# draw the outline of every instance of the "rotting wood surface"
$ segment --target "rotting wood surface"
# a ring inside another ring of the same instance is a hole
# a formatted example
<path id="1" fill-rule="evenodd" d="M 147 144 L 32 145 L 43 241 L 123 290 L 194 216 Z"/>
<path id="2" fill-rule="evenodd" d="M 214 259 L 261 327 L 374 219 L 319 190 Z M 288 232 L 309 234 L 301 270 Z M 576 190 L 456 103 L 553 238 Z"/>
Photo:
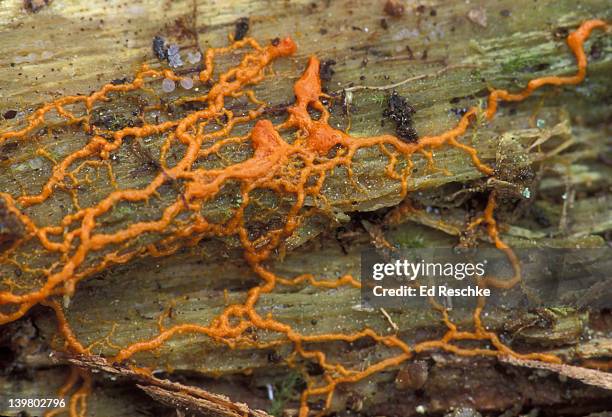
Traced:
<path id="1" fill-rule="evenodd" d="M 299 76 L 309 54 L 336 61 L 333 78 L 325 85 L 331 93 L 353 84 L 386 85 L 420 74 L 435 73 L 449 64 L 466 66 L 397 87 L 416 108 L 415 125 L 420 135 L 442 131 L 456 121 L 455 111 L 471 105 L 487 86 L 517 88 L 538 74 L 573 72 L 573 58 L 556 33 L 589 17 L 609 18 L 604 2 L 583 3 L 578 9 L 573 2 L 537 3 L 545 13 L 534 13 L 531 3 L 522 8 L 520 2 L 485 4 L 488 24 L 485 28 L 466 17 L 480 6 L 450 3 L 410 9 L 402 18 L 388 17 L 376 2 L 285 3 L 271 15 L 268 2 L 217 4 L 184 2 L 83 5 L 56 1 L 32 15 L 23 10 L 21 2 L 5 2 L 0 5 L 2 55 L 0 69 L 1 113 L 32 108 L 57 94 L 87 93 L 108 80 L 129 76 L 143 61 L 158 66 L 150 48 L 153 35 L 161 34 L 178 43 L 183 51 L 222 45 L 238 17 L 250 16 L 252 36 L 264 40 L 291 34 L 300 45 L 296 57 L 274 63 L 276 72 L 255 89 L 259 97 L 276 106 L 292 102 L 291 83 Z M 610 165 L 601 158 L 610 148 L 606 119 L 611 107 L 603 100 L 609 90 L 610 39 L 597 33 L 589 44 L 592 54 L 587 83 L 578 88 L 543 92 L 526 103 L 504 110 L 495 122 L 478 132 L 475 145 L 484 159 L 509 164 L 509 183 L 514 181 L 512 173 L 543 159 L 546 167 L 535 205 L 549 225 L 534 224 L 531 215 L 514 219 L 506 234 L 514 245 L 602 245 L 611 225 L 609 189 Z M 67 310 L 80 337 L 91 343 L 108 335 L 115 319 L 122 317 L 111 338 L 119 346 L 155 332 L 158 312 L 179 296 L 173 320 L 206 322 L 223 304 L 223 287 L 230 287 L 229 300 L 239 300 L 254 279 L 229 242 L 209 241 L 200 248 L 166 259 L 136 261 L 83 283 Z M 356 211 L 370 211 L 398 204 L 396 185 L 377 175 L 384 167 L 375 152 L 359 157 L 355 168 L 359 181 L 370 186 L 368 193 L 346 195 L 345 178 L 341 172 L 328 183 L 333 209 L 317 223 L 307 225 L 287 248 L 303 246 L 276 266 L 283 271 L 329 274 L 358 268 L 359 251 L 371 237 L 346 216 Z M 175 339 L 155 356 L 142 358 L 177 371 L 225 378 L 205 382 L 221 389 L 233 378 L 250 380 L 256 389 L 232 399 L 248 402 L 250 396 L 266 408 L 264 384 L 281 382 L 286 374 L 281 360 L 289 351 L 228 353 L 204 340 Z M 261 304 L 305 331 L 321 332 L 337 326 L 340 317 L 346 332 L 367 325 L 382 331 L 390 325 L 380 312 L 356 311 L 359 291 L 345 289 L 329 292 L 308 290 L 269 295 Z M 446 200 L 464 184 L 483 191 L 496 185 L 478 183 L 480 175 L 469 162 L 467 156 L 456 151 L 441 151 L 435 162 L 452 173 L 428 171 L 421 160 L 413 187 L 423 192 L 412 194 L 414 204 L 447 210 L 448 224 L 439 223 L 436 211 L 412 213 L 399 221 L 412 220 L 453 235 L 465 225 L 466 212 L 457 199 L 473 197 L 477 190 Z M 75 134 L 67 130 L 52 138 L 42 137 L 38 143 L 5 144 L 1 151 L 5 169 L 0 176 L 0 189 L 9 191 L 21 186 L 36 189 L 50 167 L 35 151 L 39 146 L 70 146 Z M 390 122 L 380 125 L 387 91 L 358 90 L 352 93 L 349 109 L 352 135 L 369 135 L 393 130 Z M 387 230 L 387 238 L 393 243 L 450 245 L 457 241 L 408 222 Z M 360 404 L 364 413 L 384 412 L 384 400 L 360 383 L 337 396 L 336 409 Z M 584 312 L 572 312 L 557 322 L 569 326 L 550 349 L 581 346 L 580 337 L 597 319 L 583 320 Z M 430 311 L 408 315 L 390 312 L 401 333 L 435 332 L 439 319 Z M 128 187 L 149 181 L 150 169 L 133 174 L 141 160 L 127 148 L 116 173 L 120 185 Z M 556 143 L 573 145 L 557 155 L 526 148 L 548 134 Z M 337 352 L 357 364 L 369 355 L 376 355 L 375 347 L 353 347 Z M 532 348 L 554 339 L 547 328 L 524 337 Z M 502 331 L 505 320 L 528 323 L 523 316 L 508 319 L 507 312 L 491 313 L 491 325 Z M 575 397 L 580 404 L 606 396 L 603 392 L 576 389 Z M 342 127 L 350 122 L 340 97 L 333 118 Z M 132 221 L 147 212 L 146 206 L 138 211 L 128 209 L 113 222 Z M 36 215 L 40 220 L 55 217 L 61 212 L 59 205 L 48 205 Z M 21 113 L 0 122 L 3 131 L 19 124 Z M 41 317 L 35 319 L 43 334 L 49 334 L 54 324 Z M 393 386 L 393 371 L 376 377 L 381 386 Z M 49 363 L 28 351 L 32 369 Z M 577 196 L 570 206 L 554 198 L 568 192 Z M 111 109 L 122 115 L 130 103 L 118 103 Z M 96 353 L 112 354 L 112 347 L 100 343 Z M 336 227 L 340 236 L 354 234 L 342 244 L 334 240 Z M 16 385 L 5 380 L 3 392 L 14 392 Z M 451 388 L 447 386 L 431 393 L 443 397 Z M 121 415 L 110 402 L 106 414 Z M 508 155 L 523 154 L 525 159 L 509 161 Z M 434 405 L 430 408 L 440 411 L 453 404 Z M 593 359 L 610 356 L 605 349 Z M 103 183 L 94 192 L 107 193 Z M 58 386 L 62 379 L 48 376 Z M 312 241 L 322 231 L 326 237 Z M 405 402 L 405 414 L 412 399 Z M 340 347 L 328 346 L 331 353 Z"/>

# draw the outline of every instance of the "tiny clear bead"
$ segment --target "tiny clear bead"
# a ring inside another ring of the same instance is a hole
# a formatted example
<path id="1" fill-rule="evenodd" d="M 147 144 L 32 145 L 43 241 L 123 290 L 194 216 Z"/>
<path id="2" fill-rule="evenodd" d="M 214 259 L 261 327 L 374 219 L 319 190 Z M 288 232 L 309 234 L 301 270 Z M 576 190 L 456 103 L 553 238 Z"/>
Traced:
<path id="1" fill-rule="evenodd" d="M 190 78 L 182 78 L 180 81 L 180 83 L 181 87 L 188 90 L 192 88 L 193 86 L 193 80 Z"/>
<path id="2" fill-rule="evenodd" d="M 198 51 L 194 53 L 190 52 L 188 52 L 187 57 L 188 62 L 191 64 L 195 64 L 199 62 L 202 57 L 201 53 Z"/>
<path id="3" fill-rule="evenodd" d="M 166 93 L 169 93 L 175 90 L 175 82 L 172 80 L 168 78 L 165 78 L 162 82 L 162 91 Z"/>

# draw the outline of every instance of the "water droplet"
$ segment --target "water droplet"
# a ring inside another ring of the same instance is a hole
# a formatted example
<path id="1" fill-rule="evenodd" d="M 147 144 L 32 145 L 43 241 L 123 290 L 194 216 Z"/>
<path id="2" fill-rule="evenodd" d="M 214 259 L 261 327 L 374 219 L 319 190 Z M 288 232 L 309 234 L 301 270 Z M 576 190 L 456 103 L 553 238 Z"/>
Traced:
<path id="1" fill-rule="evenodd" d="M 169 93 L 175 90 L 175 82 L 172 80 L 168 78 L 165 78 L 162 82 L 162 91 L 166 93 Z"/>
<path id="2" fill-rule="evenodd" d="M 198 51 L 194 52 L 196 53 L 190 52 L 188 52 L 187 55 L 187 59 L 189 63 L 194 64 L 198 63 L 202 57 L 201 53 Z"/>
<path id="3" fill-rule="evenodd" d="M 522 192 L 522 196 L 527 199 L 529 199 L 531 196 L 531 192 L 529 188 L 524 188 Z"/>
<path id="4" fill-rule="evenodd" d="M 180 83 L 181 87 L 188 90 L 192 88 L 193 86 L 193 80 L 190 78 L 182 78 L 180 81 Z"/>
<path id="5" fill-rule="evenodd" d="M 28 162 L 30 163 L 29 164 L 30 168 L 35 169 L 39 169 L 43 166 L 43 162 L 42 159 L 37 157 L 38 158 L 34 158 Z"/>

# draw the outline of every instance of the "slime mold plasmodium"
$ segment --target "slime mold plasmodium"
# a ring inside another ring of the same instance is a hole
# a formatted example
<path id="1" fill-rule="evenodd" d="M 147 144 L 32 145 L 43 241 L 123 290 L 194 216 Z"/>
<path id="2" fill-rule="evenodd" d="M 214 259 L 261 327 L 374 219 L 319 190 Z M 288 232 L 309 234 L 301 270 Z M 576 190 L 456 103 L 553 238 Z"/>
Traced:
<path id="1" fill-rule="evenodd" d="M 32 267 L 45 278 L 36 289 L 21 288 L 11 276 L 5 279 L 11 288 L 0 292 L 0 325 L 17 320 L 39 303 L 54 311 L 67 350 L 84 355 L 92 354 L 72 331 L 58 299 L 75 294 L 79 281 L 118 263 L 125 263 L 138 256 L 165 256 L 208 237 L 237 237 L 244 251 L 244 258 L 262 282 L 251 288 L 243 302 L 227 306 L 209 325 L 180 324 L 165 328 L 160 318 L 158 336 L 122 347 L 110 361 L 127 362 L 138 352 L 156 350 L 172 337 L 192 333 L 202 334 L 233 347 L 258 345 L 246 336 L 254 328 L 277 334 L 279 343 L 291 343 L 295 349 L 288 363 L 292 365 L 299 358 L 316 362 L 324 372 L 319 379 L 307 377 L 307 388 L 302 392 L 299 416 L 306 417 L 312 397 L 325 397 L 325 409 L 329 408 L 337 385 L 359 381 L 381 370 L 401 364 L 420 352 L 439 349 L 461 355 L 511 356 L 560 363 L 559 357 L 540 353 L 519 354 L 501 342 L 497 335 L 486 330 L 480 318 L 485 302 L 481 299 L 473 314 L 473 330 L 459 330 L 443 307 L 431 301 L 448 329 L 442 338 L 409 345 L 397 335 L 382 335 L 369 328 L 350 334 L 339 333 L 303 335 L 270 315 L 263 316 L 255 310 L 261 294 L 272 292 L 279 285 L 308 284 L 326 289 L 347 285 L 359 288 L 361 283 L 349 274 L 335 280 L 320 279 L 307 273 L 291 278 L 276 275 L 264 264 L 311 213 L 304 204 L 308 198 L 319 198 L 328 173 L 338 167 L 346 168 L 350 180 L 352 160 L 358 150 L 378 146 L 389 160 L 384 174 L 399 182 L 401 197 L 407 196 L 412 156 L 419 153 L 431 160 L 431 150 L 447 145 L 467 152 L 475 167 L 489 177 L 495 170 L 480 159 L 475 149 L 459 141 L 482 110 L 475 107 L 468 110 L 453 129 L 409 143 L 391 135 L 356 138 L 329 125 L 329 112 L 321 101 L 320 61 L 312 56 L 302 76 L 294 83 L 295 103 L 287 109 L 288 118 L 277 126 L 263 117 L 265 106 L 247 86 L 259 83 L 273 60 L 292 55 L 297 47 L 290 37 L 263 47 L 251 38 L 244 38 L 224 48 L 210 48 L 203 57 L 204 68 L 196 80 L 209 87 L 203 95 L 183 99 L 203 105 L 179 118 L 155 123 L 146 122 L 112 131 L 101 131 L 91 120 L 96 104 L 108 101 L 110 96 L 148 89 L 161 78 L 179 82 L 184 78 L 167 69 L 155 71 L 144 65 L 131 82 L 107 84 L 88 96 L 67 96 L 45 104 L 29 116 L 25 127 L 0 134 L 0 143 L 10 140 L 25 141 L 49 122 L 48 116 L 53 113 L 67 124 L 81 126 L 90 139 L 82 147 L 54 162 L 51 174 L 38 193 L 16 195 L 0 192 L 4 206 L 21 224 L 25 231 L 2 255 L 1 262 L 28 269 L 18 251 L 35 241 L 45 252 L 56 255 L 52 264 Z M 58 224 L 38 225 L 27 213 L 28 208 L 46 203 L 71 180 L 76 186 L 82 164 L 107 165 L 110 179 L 114 178 L 109 160 L 129 139 L 136 141 L 155 135 L 163 137 L 155 167 L 159 168 L 151 182 L 140 188 L 116 189 L 96 203 L 82 208 L 76 202 L 74 211 L 64 216 Z M 544 85 L 576 85 L 585 79 L 587 60 L 582 46 L 594 29 L 609 29 L 603 20 L 588 20 L 568 36 L 567 42 L 577 61 L 578 73 L 567 77 L 550 76 L 531 80 L 521 93 L 492 89 L 484 115 L 492 120 L 500 101 L 522 101 Z M 353 342 L 366 336 L 398 353 L 358 370 L 329 361 L 324 352 L 308 347 L 318 342 L 338 341 Z M 122 203 L 142 203 L 157 195 L 159 188 L 167 182 L 175 184 L 178 195 L 153 219 L 135 221 L 110 233 L 100 228 L 99 219 Z M 290 204 L 279 227 L 272 227 L 253 238 L 247 225 L 246 212 L 255 190 L 268 190 L 280 196 L 290 196 Z M 520 266 L 511 248 L 501 240 L 494 214 L 497 196 L 492 191 L 485 212 L 467 227 L 474 228 L 484 225 L 492 244 L 506 253 L 515 268 L 515 275 L 508 279 L 484 278 L 479 285 L 509 289 L 520 281 Z M 203 214 L 203 209 L 229 182 L 239 184 L 240 199 L 229 218 L 217 222 Z M 67 410 L 71 416 L 85 416 L 87 395 L 91 389 L 91 376 L 82 370 L 74 370 L 60 394 L 65 395 L 81 380 L 81 386 L 72 396 Z M 204 167 L 201 162 L 229 144 L 249 144 L 253 152 L 248 158 L 219 167 Z M 215 60 L 217 56 L 249 48 L 239 63 L 214 78 Z M 237 117 L 226 108 L 226 99 L 244 97 L 257 108 Z M 483 341 L 492 347 L 465 348 L 455 343 L 462 340 Z M 174 146 L 181 146 L 182 156 L 172 165 L 166 159 Z M 247 135 L 231 136 L 236 126 L 253 124 Z M 156 235 L 159 239 L 139 244 L 139 237 Z M 221 120 L 221 128 L 212 131 L 206 126 Z M 400 168 L 399 158 L 407 160 L 407 167 Z M 283 139 L 283 134 L 293 134 L 293 140 Z M 48 416 L 61 412 L 54 409 Z"/>

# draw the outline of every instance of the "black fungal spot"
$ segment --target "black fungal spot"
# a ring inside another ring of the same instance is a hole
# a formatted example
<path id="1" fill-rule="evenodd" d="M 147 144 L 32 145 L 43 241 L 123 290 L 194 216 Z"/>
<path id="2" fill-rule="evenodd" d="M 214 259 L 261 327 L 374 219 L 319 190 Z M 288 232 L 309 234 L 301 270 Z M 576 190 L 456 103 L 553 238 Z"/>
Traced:
<path id="1" fill-rule="evenodd" d="M 566 39 L 569 34 L 569 30 L 566 28 L 563 27 L 559 27 L 554 30 L 553 35 L 555 39 Z"/>
<path id="2" fill-rule="evenodd" d="M 310 376 L 317 376 L 322 375 L 325 371 L 323 367 L 320 364 L 316 363 L 310 362 L 306 364 L 306 368 Z"/>
<path id="3" fill-rule="evenodd" d="M 243 39 L 248 32 L 249 30 L 249 18 L 247 17 L 242 17 L 244 18 L 239 18 L 235 23 L 235 30 L 234 39 L 235 41 L 239 41 Z"/>
<path id="4" fill-rule="evenodd" d="M 13 110 L 8 110 L 3 114 L 3 118 L 7 120 L 15 118 L 17 114 L 17 111 Z"/>
<path id="5" fill-rule="evenodd" d="M 383 113 L 383 116 L 393 121 L 396 127 L 395 132 L 399 138 L 406 142 L 417 142 L 418 138 L 418 134 L 413 126 L 413 121 L 412 117 L 416 111 L 413 106 L 409 104 L 407 100 L 395 91 L 394 90 L 387 100 L 387 106 Z"/>
<path id="6" fill-rule="evenodd" d="M 320 70 L 320 79 L 323 81 L 327 82 L 331 81 L 332 77 L 335 72 L 332 67 L 336 64 L 336 61 L 332 59 L 328 60 L 326 60 L 321 63 Z"/>
<path id="7" fill-rule="evenodd" d="M 165 60 L 167 56 L 167 49 L 165 46 L 165 39 L 160 36 L 156 36 L 153 38 L 152 47 L 153 51 L 156 57 L 160 60 Z"/>

